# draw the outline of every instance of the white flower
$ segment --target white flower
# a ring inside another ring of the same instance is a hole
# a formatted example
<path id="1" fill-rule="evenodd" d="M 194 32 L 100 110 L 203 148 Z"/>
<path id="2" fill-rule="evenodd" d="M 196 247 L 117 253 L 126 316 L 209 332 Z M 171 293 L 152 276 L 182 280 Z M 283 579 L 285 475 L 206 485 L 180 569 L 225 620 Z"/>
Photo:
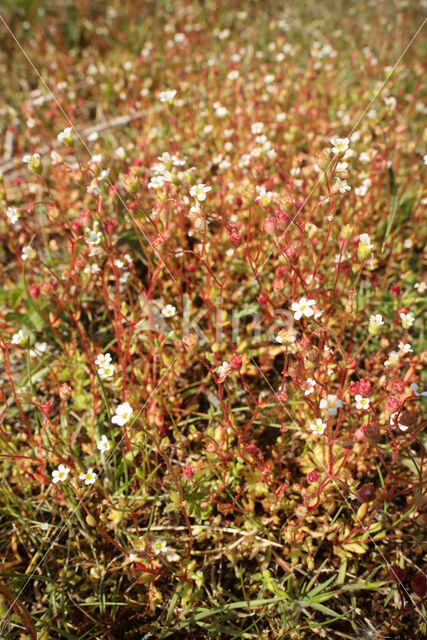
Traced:
<path id="1" fill-rule="evenodd" d="M 133 409 L 128 402 L 126 402 L 121 404 L 117 407 L 115 415 L 112 418 L 112 423 L 117 424 L 120 426 L 124 426 L 130 420 L 133 413 Z"/>
<path id="2" fill-rule="evenodd" d="M 398 364 L 399 358 L 399 353 L 395 351 L 391 351 L 388 356 L 388 359 L 384 362 L 384 366 L 387 367 L 391 366 L 394 367 Z"/>
<path id="3" fill-rule="evenodd" d="M 403 313 L 399 313 L 402 322 L 402 326 L 405 330 L 406 329 L 410 328 L 413 324 L 415 319 L 413 315 L 409 313 L 407 314 Z"/>
<path id="4" fill-rule="evenodd" d="M 366 233 L 359 235 L 358 256 L 361 260 L 363 260 L 369 257 L 374 247 L 371 241 L 370 236 Z"/>
<path id="5" fill-rule="evenodd" d="M 310 428 L 313 433 L 317 435 L 322 435 L 327 427 L 326 423 L 323 422 L 321 418 L 318 418 L 315 423 L 310 425 Z"/>
<path id="6" fill-rule="evenodd" d="M 160 92 L 159 96 L 160 102 L 165 103 L 172 103 L 173 100 L 176 95 L 177 91 L 175 90 L 168 90 Z"/>
<path id="7" fill-rule="evenodd" d="M 130 553 L 128 557 L 129 562 L 134 562 L 136 559 L 136 555 L 132 553 Z"/>
<path id="8" fill-rule="evenodd" d="M 427 283 L 422 281 L 421 282 L 417 282 L 414 286 L 414 288 L 418 290 L 419 293 L 423 293 L 426 291 L 427 287 Z"/>
<path id="9" fill-rule="evenodd" d="M 201 183 L 202 184 L 193 185 L 190 190 L 190 196 L 195 197 L 201 202 L 206 200 L 206 193 L 210 191 L 211 191 L 211 187 Z"/>
<path id="10" fill-rule="evenodd" d="M 157 540 L 153 542 L 152 546 L 154 554 L 157 555 L 161 553 L 166 553 L 167 546 L 165 541 L 163 540 Z"/>
<path id="11" fill-rule="evenodd" d="M 95 360 L 95 364 L 99 367 L 102 367 L 106 365 L 111 363 L 112 359 L 111 355 L 107 352 L 106 354 L 98 354 L 98 355 Z"/>
<path id="12" fill-rule="evenodd" d="M 358 393 L 355 397 L 356 403 L 356 408 L 360 410 L 368 410 L 369 408 L 370 402 L 369 398 L 364 397 L 359 394 Z"/>
<path id="13" fill-rule="evenodd" d="M 331 140 L 332 146 L 333 144 L 332 151 L 335 154 L 339 154 L 343 153 L 348 149 L 350 141 L 349 138 L 332 138 Z"/>
<path id="14" fill-rule="evenodd" d="M 161 313 L 162 313 L 163 316 L 168 318 L 173 317 L 176 313 L 176 308 L 172 305 L 168 304 L 163 308 Z"/>
<path id="15" fill-rule="evenodd" d="M 299 320 L 302 316 L 309 317 L 313 315 L 315 311 L 310 307 L 315 304 L 315 300 L 312 299 L 308 300 L 304 297 L 298 302 L 293 302 L 291 308 L 294 312 L 294 316 L 295 320 Z"/>
<path id="16" fill-rule="evenodd" d="M 8 207 L 6 211 L 6 215 L 8 219 L 8 220 L 11 224 L 15 224 L 19 218 L 21 216 L 16 208 L 17 207 Z"/>
<path id="17" fill-rule="evenodd" d="M 409 353 L 413 351 L 411 345 L 408 343 L 399 342 L 398 346 L 400 350 L 404 352 L 405 353 Z"/>
<path id="18" fill-rule="evenodd" d="M 27 340 L 22 330 L 19 330 L 19 331 L 13 334 L 11 342 L 13 344 L 21 345 L 25 345 Z"/>
<path id="19" fill-rule="evenodd" d="M 98 442 L 97 445 L 98 450 L 102 453 L 108 452 L 111 448 L 111 444 L 110 443 L 105 435 L 104 434 Z"/>
<path id="20" fill-rule="evenodd" d="M 110 170 L 109 168 L 105 170 L 102 170 L 100 174 L 97 179 L 101 182 L 104 181 L 108 180 Z"/>
<path id="21" fill-rule="evenodd" d="M 26 261 L 27 259 L 31 259 L 36 257 L 37 254 L 35 250 L 29 245 L 23 247 L 22 254 L 21 253 L 22 260 Z"/>
<path id="22" fill-rule="evenodd" d="M 98 370 L 99 377 L 102 379 L 106 379 L 111 377 L 113 376 L 115 372 L 115 368 L 114 364 L 106 363 L 105 365 L 101 366 Z"/>
<path id="23" fill-rule="evenodd" d="M 122 160 L 126 158 L 126 152 L 124 148 L 122 147 L 118 147 L 115 152 L 115 155 L 117 158 Z"/>
<path id="24" fill-rule="evenodd" d="M 102 191 L 101 189 L 97 183 L 96 179 L 94 178 L 86 189 L 86 192 L 93 195 L 98 196 L 102 195 Z"/>
<path id="25" fill-rule="evenodd" d="M 311 378 L 308 378 L 304 384 L 303 387 L 305 391 L 304 390 L 304 395 L 309 395 L 313 393 L 316 385 L 315 380 Z"/>
<path id="26" fill-rule="evenodd" d="M 92 468 L 89 468 L 86 473 L 82 473 L 78 476 L 80 480 L 84 480 L 86 486 L 87 485 L 91 485 L 95 483 L 97 477 L 98 476 L 94 473 Z"/>
<path id="27" fill-rule="evenodd" d="M 219 380 L 220 381 L 226 377 L 231 371 L 231 367 L 229 363 L 227 361 L 223 361 L 222 365 L 221 365 L 217 368 Z"/>
<path id="28" fill-rule="evenodd" d="M 381 314 L 377 314 L 375 315 L 371 315 L 370 317 L 368 330 L 371 335 L 375 335 L 379 333 L 380 329 L 380 327 L 385 324 L 384 323 Z"/>
<path id="29" fill-rule="evenodd" d="M 60 464 L 57 469 L 55 469 L 52 473 L 52 479 L 53 483 L 63 482 L 66 481 L 68 475 L 70 471 L 70 469 L 64 465 Z"/>
<path id="30" fill-rule="evenodd" d="M 336 186 L 337 186 L 340 193 L 344 193 L 351 190 L 351 188 L 348 184 L 346 180 L 341 180 L 340 178 L 336 177 L 335 180 Z"/>
<path id="31" fill-rule="evenodd" d="M 31 155 L 29 154 L 25 155 L 22 159 L 23 162 L 28 165 L 31 170 L 35 173 L 40 174 L 42 171 L 41 157 L 39 153 L 35 153 Z"/>
<path id="32" fill-rule="evenodd" d="M 251 125 L 251 131 L 252 133 L 257 135 L 262 133 L 264 126 L 265 125 L 261 122 L 256 122 Z"/>
<path id="33" fill-rule="evenodd" d="M 343 407 L 342 400 L 337 398 L 337 396 L 332 394 L 328 394 L 327 398 L 321 400 L 319 406 L 321 410 L 326 410 L 329 416 L 334 416 L 338 414 L 338 409 Z"/>
<path id="34" fill-rule="evenodd" d="M 165 182 L 165 180 L 163 176 L 159 175 L 153 177 L 148 184 L 148 188 L 151 189 L 160 189 L 164 186 Z"/>
<path id="35" fill-rule="evenodd" d="M 31 351 L 29 353 L 30 357 L 36 357 L 41 355 L 47 351 L 48 346 L 47 342 L 36 342 L 33 348 L 29 350 Z"/>
<path id="36" fill-rule="evenodd" d="M 383 99 L 384 103 L 389 110 L 392 111 L 395 109 L 397 102 L 395 97 L 393 96 L 389 96 L 391 97 L 384 97 Z"/>
<path id="37" fill-rule="evenodd" d="M 422 392 L 420 393 L 418 392 L 419 386 L 417 383 L 412 383 L 411 386 L 411 388 L 415 396 L 419 397 L 422 396 L 427 396 L 427 392 Z"/>
<path id="38" fill-rule="evenodd" d="M 67 127 L 61 132 L 57 135 L 57 139 L 60 141 L 64 142 L 70 146 L 72 146 L 74 142 L 73 133 L 73 128 L 71 127 Z"/>

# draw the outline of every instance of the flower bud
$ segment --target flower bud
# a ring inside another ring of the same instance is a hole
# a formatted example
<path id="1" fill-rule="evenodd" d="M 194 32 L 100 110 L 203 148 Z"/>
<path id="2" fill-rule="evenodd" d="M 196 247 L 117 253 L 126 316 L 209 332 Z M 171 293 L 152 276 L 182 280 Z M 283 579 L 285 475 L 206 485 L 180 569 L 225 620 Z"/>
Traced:
<path id="1" fill-rule="evenodd" d="M 189 464 L 182 468 L 183 475 L 188 479 L 192 479 L 194 475 L 194 471 L 193 467 Z"/>
<path id="2" fill-rule="evenodd" d="M 241 233 L 237 231 L 233 231 L 230 235 L 230 241 L 232 245 L 237 247 L 241 245 L 242 239 Z"/>
<path id="3" fill-rule="evenodd" d="M 242 364 L 242 356 L 237 354 L 235 354 L 231 357 L 230 364 L 233 370 L 238 370 L 241 368 Z"/>
<path id="4" fill-rule="evenodd" d="M 274 235 L 276 231 L 276 223 L 275 218 L 269 217 L 271 218 L 266 218 L 264 222 L 264 228 L 267 233 L 271 235 Z"/>
<path id="5" fill-rule="evenodd" d="M 293 263 L 297 262 L 298 258 L 297 252 L 294 246 L 293 245 L 289 245 L 285 250 L 285 254 L 288 259 L 291 263 Z"/>
<path id="6" fill-rule="evenodd" d="M 122 181 L 126 189 L 132 194 L 136 194 L 138 190 L 138 180 L 136 176 L 134 175 L 127 175 L 123 176 Z"/>
<path id="7" fill-rule="evenodd" d="M 359 383 L 359 394 L 365 397 L 369 396 L 370 391 L 372 386 L 370 382 L 366 380 L 360 380 Z"/>
<path id="8" fill-rule="evenodd" d="M 36 299 L 39 297 L 40 291 L 40 286 L 36 284 L 29 286 L 29 292 L 32 298 Z"/>
<path id="9" fill-rule="evenodd" d="M 72 388 L 67 384 L 66 383 L 62 383 L 59 388 L 59 395 L 61 399 L 62 400 L 66 400 L 70 397 L 72 392 Z"/>
<path id="10" fill-rule="evenodd" d="M 413 591 L 419 597 L 423 599 L 427 591 L 427 581 L 426 577 L 422 574 L 419 573 L 413 577 L 411 582 Z"/>
<path id="11" fill-rule="evenodd" d="M 321 477 L 320 473 L 316 470 L 311 470 L 313 471 L 309 472 L 307 476 L 306 475 L 307 482 L 312 483 L 317 482 L 320 478 Z"/>
<path id="12" fill-rule="evenodd" d="M 354 434 L 354 440 L 357 442 L 361 442 L 365 439 L 366 427 L 367 426 L 363 425 L 356 430 Z"/>
<path id="13" fill-rule="evenodd" d="M 189 333 L 188 335 L 184 336 L 182 340 L 185 347 L 188 350 L 194 349 L 197 345 L 198 341 L 197 335 L 194 333 Z"/>
<path id="14" fill-rule="evenodd" d="M 386 401 L 385 406 L 386 411 L 390 413 L 394 413 L 399 410 L 401 406 L 401 402 L 398 398 L 393 396 L 389 396 Z"/>
<path id="15" fill-rule="evenodd" d="M 110 219 L 107 219 L 105 222 L 105 230 L 107 234 L 112 235 L 115 231 L 117 226 L 115 221 Z"/>

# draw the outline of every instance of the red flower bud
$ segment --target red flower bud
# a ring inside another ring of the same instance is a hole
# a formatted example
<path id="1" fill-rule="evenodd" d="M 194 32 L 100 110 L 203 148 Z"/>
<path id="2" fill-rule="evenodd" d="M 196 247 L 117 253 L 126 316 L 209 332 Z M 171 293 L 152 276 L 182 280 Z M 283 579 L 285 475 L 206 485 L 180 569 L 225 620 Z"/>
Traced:
<path id="1" fill-rule="evenodd" d="M 237 231 L 233 231 L 230 235 L 230 241 L 232 245 L 237 247 L 241 245 L 242 239 L 241 233 Z"/>
<path id="2" fill-rule="evenodd" d="M 238 370 L 241 368 L 242 362 L 242 356 L 237 354 L 235 354 L 231 357 L 230 364 L 233 370 Z"/>
<path id="3" fill-rule="evenodd" d="M 285 254 L 290 262 L 295 263 L 298 259 L 297 251 L 293 245 L 289 245 L 285 250 Z"/>
<path id="4" fill-rule="evenodd" d="M 71 223 L 71 228 L 74 234 L 75 233 L 76 235 L 80 235 L 82 230 L 82 222 L 78 220 L 73 220 Z"/>
<path id="5" fill-rule="evenodd" d="M 267 218 L 264 222 L 264 228 L 267 233 L 273 235 L 276 231 L 276 222 L 274 218 Z"/>
<path id="6" fill-rule="evenodd" d="M 117 226 L 115 221 L 113 220 L 106 220 L 105 225 L 105 230 L 107 234 L 113 234 L 115 231 Z"/>
<path id="7" fill-rule="evenodd" d="M 42 404 L 41 407 L 42 412 L 48 417 L 50 416 L 53 410 L 53 404 L 51 400 L 48 400 Z"/>
<path id="8" fill-rule="evenodd" d="M 405 386 L 405 385 L 403 382 L 399 381 L 394 381 L 391 386 L 392 391 L 396 393 L 403 393 Z"/>
<path id="9" fill-rule="evenodd" d="M 196 270 L 196 264 L 194 263 L 189 263 L 186 267 L 189 272 L 195 272 Z"/>
<path id="10" fill-rule="evenodd" d="M 253 455 L 255 455 L 256 454 L 258 450 L 255 444 L 250 443 L 245 446 L 245 451 L 250 454 Z"/>
<path id="11" fill-rule="evenodd" d="M 306 477 L 308 482 L 311 483 L 317 482 L 320 478 L 321 477 L 320 473 L 316 470 L 312 470 L 314 471 L 309 472 Z"/>
<path id="12" fill-rule="evenodd" d="M 192 478 L 194 475 L 194 471 L 193 467 L 189 464 L 182 468 L 183 475 L 188 479 L 192 479 Z"/>
<path id="13" fill-rule="evenodd" d="M 359 394 L 359 382 L 353 381 L 349 383 L 348 387 L 350 394 L 354 396 L 358 394 Z"/>
<path id="14" fill-rule="evenodd" d="M 401 292 L 401 288 L 398 284 L 394 284 L 390 287 L 390 291 L 392 295 L 396 298 L 398 298 Z"/>
<path id="15" fill-rule="evenodd" d="M 82 212 L 79 217 L 82 224 L 84 225 L 88 225 L 91 219 L 91 212 L 89 211 L 84 211 L 86 212 Z"/>
<path id="16" fill-rule="evenodd" d="M 401 402 L 398 398 L 393 396 L 389 396 L 386 401 L 385 405 L 386 411 L 390 413 L 394 413 L 399 410 L 401 406 Z"/>
<path id="17" fill-rule="evenodd" d="M 361 442 L 364 440 L 366 431 L 366 427 L 367 426 L 363 425 L 356 430 L 354 434 L 354 440 L 357 442 Z"/>
<path id="18" fill-rule="evenodd" d="M 241 207 L 243 203 L 243 200 L 241 196 L 237 196 L 235 199 L 235 203 L 237 207 Z"/>
<path id="19" fill-rule="evenodd" d="M 268 301 L 268 300 L 267 296 L 263 293 L 261 293 L 257 298 L 257 300 L 260 306 L 262 307 L 266 305 Z"/>
<path id="20" fill-rule="evenodd" d="M 31 297 L 36 299 L 39 297 L 40 291 L 40 286 L 36 284 L 29 286 L 29 292 L 31 296 Z"/>
<path id="21" fill-rule="evenodd" d="M 370 382 L 366 380 L 361 380 L 359 383 L 359 392 L 361 396 L 367 397 L 369 394 L 372 386 Z"/>

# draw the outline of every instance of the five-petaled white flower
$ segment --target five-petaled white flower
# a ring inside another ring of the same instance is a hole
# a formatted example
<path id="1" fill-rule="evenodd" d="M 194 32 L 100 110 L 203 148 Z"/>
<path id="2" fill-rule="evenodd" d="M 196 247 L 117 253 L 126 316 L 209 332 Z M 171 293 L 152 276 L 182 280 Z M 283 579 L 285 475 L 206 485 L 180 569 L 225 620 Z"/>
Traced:
<path id="1" fill-rule="evenodd" d="M 419 386 L 417 383 L 413 383 L 409 386 L 411 386 L 411 390 L 413 391 L 414 395 L 418 397 L 423 396 L 427 396 L 427 391 L 422 391 L 420 394 L 418 391 L 420 387 Z"/>
<path id="2" fill-rule="evenodd" d="M 338 414 L 338 409 L 343 407 L 342 400 L 337 398 L 337 396 L 333 394 L 328 394 L 327 398 L 321 399 L 319 406 L 321 410 L 326 410 L 329 416 L 334 416 Z"/>
<path id="3" fill-rule="evenodd" d="M 8 220 L 11 224 L 15 224 L 18 220 L 20 216 L 19 212 L 16 207 L 8 207 L 6 211 L 6 215 L 8 219 Z"/>
<path id="4" fill-rule="evenodd" d="M 315 380 L 311 378 L 308 378 L 304 384 L 303 387 L 304 391 L 304 395 L 309 395 L 313 393 L 316 385 Z"/>
<path id="5" fill-rule="evenodd" d="M 65 142 L 67 145 L 72 146 L 74 142 L 73 132 L 73 128 L 71 127 L 67 127 L 61 132 L 57 135 L 57 139 L 62 142 Z"/>
<path id="6" fill-rule="evenodd" d="M 106 436 L 104 434 L 98 442 L 97 445 L 98 450 L 102 453 L 106 453 L 107 452 L 111 449 L 111 445 Z"/>
<path id="7" fill-rule="evenodd" d="M 168 304 L 162 310 L 162 312 L 161 312 L 163 316 L 168 318 L 172 317 L 176 314 L 176 310 L 175 306 Z"/>
<path id="8" fill-rule="evenodd" d="M 332 138 L 331 141 L 332 146 L 333 144 L 332 151 L 335 154 L 340 154 L 345 152 L 349 147 L 350 142 L 349 138 Z"/>
<path id="9" fill-rule="evenodd" d="M 52 479 L 53 483 L 63 482 L 66 481 L 68 475 L 70 471 L 70 469 L 63 464 L 59 464 L 58 469 L 55 469 L 52 473 Z"/>
<path id="10" fill-rule="evenodd" d="M 408 343 L 399 342 L 398 346 L 401 351 L 403 351 L 403 353 L 409 353 L 413 351 L 413 350 L 410 344 Z"/>
<path id="11" fill-rule="evenodd" d="M 197 198 L 198 201 L 202 202 L 206 200 L 206 194 L 213 188 L 202 183 L 199 184 L 193 185 L 190 190 L 190 195 L 193 197 Z"/>
<path id="12" fill-rule="evenodd" d="M 153 551 L 155 555 L 157 555 L 161 553 L 166 553 L 167 546 L 165 541 L 163 540 L 157 539 L 159 540 L 154 541 L 152 545 Z"/>
<path id="13" fill-rule="evenodd" d="M 356 408 L 360 410 L 368 410 L 369 408 L 370 402 L 369 398 L 364 397 L 360 394 L 356 394 L 355 396 L 356 404 Z"/>
<path id="14" fill-rule="evenodd" d="M 313 433 L 317 435 L 322 435 L 327 427 L 326 423 L 323 422 L 321 418 L 318 418 L 315 423 L 311 424 L 310 428 Z"/>
<path id="15" fill-rule="evenodd" d="M 402 326 L 405 330 L 406 329 L 410 328 L 413 324 L 415 320 L 414 316 L 413 315 L 409 313 L 405 314 L 406 313 L 399 313 L 402 322 Z"/>
<path id="16" fill-rule="evenodd" d="M 398 364 L 399 360 L 399 356 L 398 352 L 394 351 L 391 351 L 388 356 L 388 359 L 384 362 L 384 366 L 387 367 L 394 367 Z"/>
<path id="17" fill-rule="evenodd" d="M 335 183 L 340 193 L 344 193 L 351 190 L 351 186 L 346 182 L 348 181 L 336 177 L 335 179 Z"/>
<path id="18" fill-rule="evenodd" d="M 99 368 L 98 371 L 99 376 L 101 379 L 105 379 L 109 378 L 113 376 L 115 372 L 115 365 L 111 363 L 106 363 L 106 364 Z"/>
<path id="19" fill-rule="evenodd" d="M 423 281 L 415 283 L 414 287 L 419 293 L 423 293 L 426 291 L 427 287 L 427 283 Z"/>
<path id="20" fill-rule="evenodd" d="M 176 95 L 177 91 L 175 90 L 167 90 L 160 92 L 159 97 L 160 102 L 165 103 L 172 103 L 172 102 Z"/>
<path id="21" fill-rule="evenodd" d="M 315 300 L 312 299 L 308 300 L 304 297 L 298 302 L 293 302 L 291 308 L 294 312 L 294 316 L 295 320 L 299 320 L 303 315 L 306 317 L 310 317 L 314 315 L 314 311 L 311 307 L 315 304 Z"/>
<path id="22" fill-rule="evenodd" d="M 99 367 L 102 367 L 106 365 L 111 363 L 112 359 L 111 355 L 107 352 L 106 354 L 98 354 L 98 355 L 95 360 L 95 364 Z"/>
<path id="23" fill-rule="evenodd" d="M 380 328 L 384 323 L 381 314 L 377 314 L 375 315 L 371 315 L 370 317 L 368 330 L 371 335 L 375 335 L 379 333 L 380 329 Z"/>
<path id="24" fill-rule="evenodd" d="M 11 342 L 13 344 L 21 345 L 25 345 L 27 340 L 22 330 L 19 330 L 19 331 L 13 334 Z"/>
<path id="25" fill-rule="evenodd" d="M 29 259 L 35 258 L 37 254 L 36 252 L 31 245 L 26 245 L 28 246 L 24 246 L 22 252 L 21 256 L 23 261 L 25 261 Z"/>
<path id="26" fill-rule="evenodd" d="M 130 419 L 133 413 L 133 409 L 128 402 L 124 402 L 117 407 L 115 415 L 112 418 L 112 423 L 117 424 L 120 426 L 124 426 Z"/>
<path id="27" fill-rule="evenodd" d="M 95 483 L 97 476 L 98 475 L 93 472 L 93 468 L 89 468 L 86 473 L 82 473 L 79 475 L 79 479 L 84 481 L 86 486 L 87 485 L 91 485 Z"/>

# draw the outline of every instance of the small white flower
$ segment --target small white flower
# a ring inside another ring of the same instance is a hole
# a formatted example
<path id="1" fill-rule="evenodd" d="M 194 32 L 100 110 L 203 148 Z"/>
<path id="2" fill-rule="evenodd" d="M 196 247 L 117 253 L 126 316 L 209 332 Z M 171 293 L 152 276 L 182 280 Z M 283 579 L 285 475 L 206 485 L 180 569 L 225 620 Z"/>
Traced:
<path id="1" fill-rule="evenodd" d="M 20 216 L 19 211 L 15 208 L 17 207 L 8 207 L 6 211 L 6 215 L 7 217 L 9 222 L 14 225 L 18 220 Z"/>
<path id="2" fill-rule="evenodd" d="M 167 90 L 160 92 L 159 97 L 160 102 L 165 103 L 172 103 L 172 102 L 176 95 L 177 91 L 175 90 Z"/>
<path id="3" fill-rule="evenodd" d="M 316 384 L 314 379 L 310 378 L 308 378 L 304 384 L 303 386 L 304 390 L 304 395 L 311 395 L 314 391 Z"/>
<path id="4" fill-rule="evenodd" d="M 72 146 L 74 142 L 73 132 L 73 128 L 71 127 L 67 127 L 61 132 L 57 135 L 57 139 L 60 141 L 65 142 L 67 145 Z"/>
<path id="5" fill-rule="evenodd" d="M 346 180 L 343 180 L 337 177 L 336 176 L 335 181 L 335 182 L 337 186 L 340 193 L 344 193 L 351 190 L 351 186 L 349 185 L 348 184 Z"/>
<path id="6" fill-rule="evenodd" d="M 190 194 L 191 196 L 197 198 L 198 202 L 202 202 L 206 200 L 206 193 L 210 191 L 211 191 L 211 187 L 201 183 L 202 184 L 193 185 L 190 190 Z"/>
<path id="7" fill-rule="evenodd" d="M 117 407 L 115 415 L 112 418 L 112 423 L 117 424 L 120 426 L 124 426 L 131 418 L 133 413 L 133 409 L 129 403 L 127 402 L 121 404 Z"/>
<path id="8" fill-rule="evenodd" d="M 98 354 L 98 355 L 95 360 L 95 364 L 99 367 L 102 367 L 106 365 L 111 363 L 112 359 L 111 355 L 107 352 L 106 354 Z"/>
<path id="9" fill-rule="evenodd" d="M 398 412 L 394 412 L 390 417 L 390 425 L 394 426 L 396 424 L 396 420 Z M 409 427 L 398 422 L 398 428 L 402 431 L 406 431 L 408 428 Z"/>
<path id="10" fill-rule="evenodd" d="M 84 480 L 86 486 L 87 485 L 91 485 L 95 483 L 97 476 L 98 475 L 94 473 L 92 468 L 89 468 L 86 473 L 82 473 L 78 476 L 80 480 Z"/>
<path id="11" fill-rule="evenodd" d="M 265 125 L 261 122 L 256 122 L 251 125 L 251 132 L 256 135 L 261 134 L 263 130 L 264 126 Z"/>
<path id="12" fill-rule="evenodd" d="M 335 154 L 340 154 L 345 152 L 349 147 L 350 142 L 349 138 L 333 138 L 332 137 L 331 142 L 333 146 L 331 151 Z"/>
<path id="13" fill-rule="evenodd" d="M 151 189 L 160 189 L 164 187 L 165 181 L 164 177 L 160 175 L 153 177 L 148 184 L 148 188 Z"/>
<path id="14" fill-rule="evenodd" d="M 41 157 L 39 153 L 35 153 L 31 155 L 29 154 L 25 155 L 22 159 L 23 162 L 28 165 L 31 170 L 35 173 L 40 174 L 42 171 Z"/>
<path id="15" fill-rule="evenodd" d="M 33 347 L 30 351 L 29 353 L 30 357 L 37 357 L 41 355 L 47 351 L 48 346 L 47 342 L 36 342 Z"/>
<path id="16" fill-rule="evenodd" d="M 219 381 L 221 381 L 231 372 L 231 368 L 230 364 L 226 361 L 223 361 L 222 365 L 221 365 L 217 368 Z"/>
<path id="17" fill-rule="evenodd" d="M 405 329 L 409 329 L 413 324 L 415 320 L 414 316 L 411 314 L 399 313 L 402 323 L 402 327 Z"/>
<path id="18" fill-rule="evenodd" d="M 314 311 L 311 307 L 315 304 L 315 300 L 312 299 L 308 300 L 304 297 L 297 302 L 293 302 L 291 308 L 294 312 L 294 316 L 295 320 L 299 320 L 303 315 L 306 317 L 310 317 L 314 315 Z"/>
<path id="19" fill-rule="evenodd" d="M 166 553 L 167 546 L 165 541 L 163 540 L 157 540 L 153 542 L 152 546 L 154 554 L 157 555 L 161 553 Z"/>
<path id="20" fill-rule="evenodd" d="M 404 352 L 405 353 L 409 353 L 413 351 L 413 350 L 410 344 L 408 343 L 399 342 L 398 346 L 400 350 Z"/>
<path id="21" fill-rule="evenodd" d="M 168 304 L 162 310 L 162 315 L 167 318 L 173 317 L 176 313 L 176 309 L 175 306 Z"/>
<path id="22" fill-rule="evenodd" d="M 419 393 L 418 391 L 420 387 L 419 386 L 417 383 L 412 383 L 411 386 L 411 388 L 415 396 L 419 397 L 422 396 L 427 396 L 427 391 Z"/>
<path id="23" fill-rule="evenodd" d="M 66 481 L 68 475 L 70 471 L 70 469 L 64 465 L 60 464 L 57 469 L 52 472 L 52 479 L 53 483 L 63 482 Z"/>
<path id="24" fill-rule="evenodd" d="M 356 403 L 356 408 L 360 410 L 368 410 L 370 405 L 370 401 L 369 398 L 364 397 L 359 394 L 358 393 L 355 397 Z"/>
<path id="25" fill-rule="evenodd" d="M 337 398 L 337 396 L 332 394 L 328 394 L 327 398 L 321 399 L 319 406 L 321 410 L 326 410 L 329 416 L 334 416 L 338 414 L 338 409 L 343 407 L 342 400 Z"/>
<path id="26" fill-rule="evenodd" d="M 22 330 L 19 330 L 19 331 L 13 334 L 11 342 L 12 344 L 21 345 L 25 345 L 27 341 L 27 340 Z"/>
<path id="27" fill-rule="evenodd" d="M 371 241 L 369 234 L 364 233 L 359 236 L 358 252 L 358 256 L 361 260 L 365 260 L 370 256 L 372 252 L 374 247 Z"/>
<path id="28" fill-rule="evenodd" d="M 326 423 L 323 422 L 321 418 L 318 418 L 315 423 L 311 424 L 310 428 L 313 433 L 317 435 L 322 435 L 327 427 Z"/>
<path id="29" fill-rule="evenodd" d="M 102 379 L 106 379 L 111 377 L 113 376 L 115 372 L 115 368 L 114 364 L 106 363 L 105 365 L 101 366 L 98 370 L 99 377 Z"/>
<path id="30" fill-rule="evenodd" d="M 106 453 L 107 452 L 111 449 L 111 445 L 106 436 L 104 434 L 98 442 L 97 445 L 98 450 L 102 453 Z"/>
<path id="31" fill-rule="evenodd" d="M 26 261 L 26 260 L 35 258 L 37 254 L 35 250 L 30 246 L 32 245 L 28 245 L 23 247 L 22 254 L 21 253 L 22 260 Z"/>
<path id="32" fill-rule="evenodd" d="M 132 553 L 130 553 L 128 557 L 129 562 L 134 562 L 136 559 L 136 555 Z"/>
<path id="33" fill-rule="evenodd" d="M 379 333 L 380 329 L 380 327 L 385 324 L 384 323 L 381 314 L 377 314 L 375 315 L 371 315 L 370 317 L 368 330 L 371 335 L 375 335 Z"/>
<path id="34" fill-rule="evenodd" d="M 415 289 L 418 290 L 419 293 L 423 293 L 426 291 L 427 287 L 427 283 L 422 281 L 421 282 L 417 282 L 414 286 Z"/>
<path id="35" fill-rule="evenodd" d="M 386 367 L 390 367 L 388 366 L 394 367 L 398 364 L 399 360 L 399 356 L 398 352 L 394 351 L 391 351 L 388 356 L 388 358 L 384 363 L 385 368 Z"/>

